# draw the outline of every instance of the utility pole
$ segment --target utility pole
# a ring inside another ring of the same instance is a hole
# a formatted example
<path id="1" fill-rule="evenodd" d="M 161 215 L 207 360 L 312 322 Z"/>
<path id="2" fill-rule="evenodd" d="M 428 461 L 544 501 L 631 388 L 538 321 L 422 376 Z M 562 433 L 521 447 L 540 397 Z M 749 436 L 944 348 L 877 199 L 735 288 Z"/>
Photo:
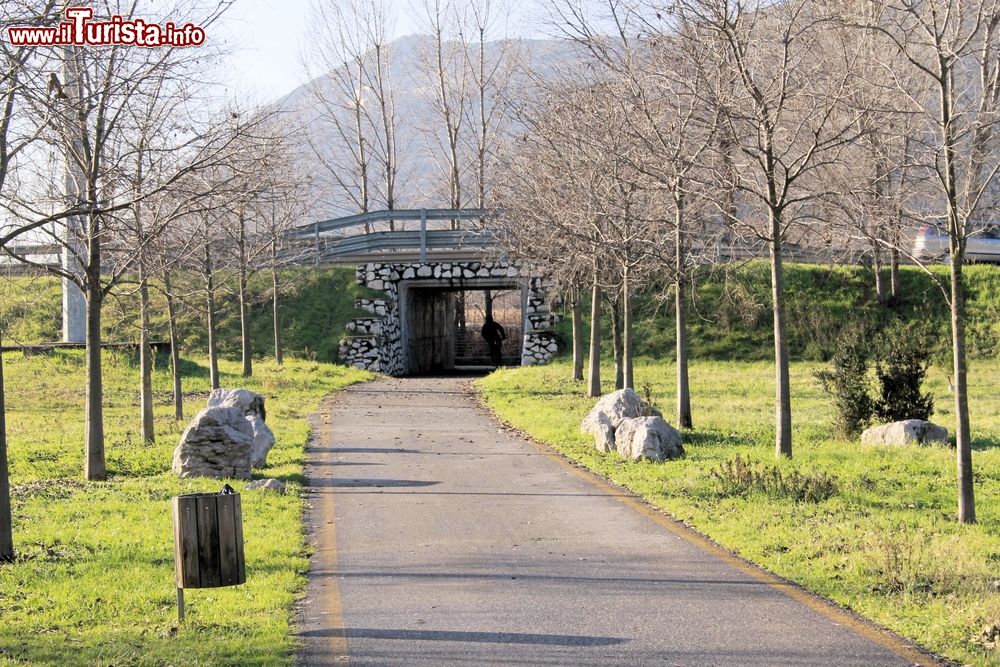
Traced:
<path id="1" fill-rule="evenodd" d="M 86 325 L 86 302 L 82 291 L 72 280 L 62 277 L 62 333 L 64 342 L 85 343 Z M 66 272 L 76 275 L 80 275 L 81 265 L 79 259 L 84 250 L 83 241 L 83 224 L 79 215 L 66 218 L 64 232 L 64 244 L 61 260 L 62 267 Z M 65 146 L 65 166 L 64 183 L 66 199 L 73 204 L 77 204 L 82 200 L 80 195 L 83 185 L 83 175 L 73 156 L 79 156 L 82 151 L 82 142 L 77 138 Z M 76 113 L 79 91 L 79 77 L 73 46 L 65 46 L 64 50 L 62 90 L 65 98 L 62 102 L 70 115 Z M 76 118 L 68 118 L 71 123 Z"/>

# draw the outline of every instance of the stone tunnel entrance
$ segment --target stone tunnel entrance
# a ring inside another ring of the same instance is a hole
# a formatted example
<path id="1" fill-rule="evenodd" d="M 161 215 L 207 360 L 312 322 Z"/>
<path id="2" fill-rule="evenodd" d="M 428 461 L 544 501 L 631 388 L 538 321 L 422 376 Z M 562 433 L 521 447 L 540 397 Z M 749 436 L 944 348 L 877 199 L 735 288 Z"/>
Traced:
<path id="1" fill-rule="evenodd" d="M 355 318 L 347 326 L 349 335 L 340 341 L 339 356 L 342 361 L 351 365 L 396 376 L 430 373 L 471 367 L 492 368 L 489 349 L 481 334 L 487 309 L 504 329 L 507 337 L 501 349 L 504 365 L 546 363 L 557 353 L 558 347 L 552 327 L 556 319 L 549 311 L 546 289 L 541 278 L 522 274 L 522 268 L 507 262 L 463 262 L 371 263 L 358 267 L 358 283 L 384 296 L 357 300 L 356 307 L 368 311 L 371 316 Z"/>
<path id="2" fill-rule="evenodd" d="M 487 313 L 504 329 L 506 336 L 501 348 L 503 365 L 521 365 L 524 290 L 520 284 L 513 282 L 493 284 L 479 288 L 467 286 L 460 288 L 421 284 L 401 285 L 400 303 L 404 318 L 402 334 L 404 355 L 404 374 L 410 375 L 457 370 L 485 369 L 493 366 L 489 347 L 482 335 L 482 329 Z"/>

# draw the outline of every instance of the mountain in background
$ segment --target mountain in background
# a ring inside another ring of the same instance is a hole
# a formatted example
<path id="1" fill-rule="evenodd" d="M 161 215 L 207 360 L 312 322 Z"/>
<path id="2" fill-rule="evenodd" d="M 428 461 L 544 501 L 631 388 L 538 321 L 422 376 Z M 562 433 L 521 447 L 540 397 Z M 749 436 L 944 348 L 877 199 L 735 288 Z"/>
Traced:
<path id="1" fill-rule="evenodd" d="M 390 78 L 395 99 L 398 172 L 395 208 L 448 208 L 447 145 L 443 122 L 434 102 L 436 81 L 426 64 L 433 53 L 432 37 L 413 34 L 390 43 Z M 309 216 L 310 221 L 358 213 L 358 209 L 330 171 L 335 168 L 345 181 L 356 182 L 349 149 L 333 124 L 324 119 L 317 93 L 334 100 L 334 84 L 326 77 L 319 77 L 296 89 L 273 104 L 290 128 L 301 128 L 303 140 L 298 150 L 301 172 L 312 176 L 317 203 Z M 516 61 L 506 95 L 524 94 L 529 88 L 527 71 L 545 77 L 555 75 L 559 68 L 580 60 L 573 56 L 575 48 L 570 42 L 556 40 L 507 40 L 487 42 L 485 53 L 488 62 L 494 61 L 503 53 L 513 53 Z M 474 118 L 466 117 L 463 126 L 463 207 L 476 207 L 476 191 L 473 179 Z M 383 196 L 380 190 L 373 194 L 372 210 L 385 209 Z M 516 129 L 512 120 L 502 123 L 506 134 Z M 380 176 L 373 165 L 373 187 L 377 187 Z M 340 119 L 348 124 L 352 119 L 345 109 Z"/>

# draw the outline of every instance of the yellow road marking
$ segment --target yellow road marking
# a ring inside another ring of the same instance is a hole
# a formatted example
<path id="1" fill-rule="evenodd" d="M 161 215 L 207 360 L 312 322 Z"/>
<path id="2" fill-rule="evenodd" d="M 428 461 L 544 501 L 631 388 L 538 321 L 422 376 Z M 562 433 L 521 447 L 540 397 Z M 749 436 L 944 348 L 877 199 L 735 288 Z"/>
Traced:
<path id="1" fill-rule="evenodd" d="M 513 429 L 537 451 L 602 491 L 613 494 L 627 506 L 647 517 L 689 543 L 713 555 L 729 565 L 812 609 L 832 622 L 846 627 L 918 666 L 945 665 L 937 659 L 887 630 L 803 589 L 798 585 L 781 578 L 745 561 L 694 530 L 649 504 L 626 489 L 619 487 L 597 474 L 575 463 L 550 446 L 517 429 Z M 494 419 L 511 428 L 484 405 L 477 393 L 477 402 Z"/>

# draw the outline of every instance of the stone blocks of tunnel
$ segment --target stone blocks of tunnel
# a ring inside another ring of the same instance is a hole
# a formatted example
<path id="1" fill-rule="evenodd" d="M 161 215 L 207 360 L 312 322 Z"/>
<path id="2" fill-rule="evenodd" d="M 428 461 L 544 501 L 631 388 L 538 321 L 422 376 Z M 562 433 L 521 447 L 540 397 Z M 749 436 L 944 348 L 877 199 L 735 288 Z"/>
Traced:
<path id="1" fill-rule="evenodd" d="M 517 264 L 500 261 L 454 261 L 419 263 L 370 263 L 357 267 L 357 283 L 383 294 L 378 297 L 359 299 L 354 304 L 369 315 L 353 319 L 347 326 L 347 334 L 340 342 L 339 355 L 342 362 L 355 367 L 397 376 L 453 370 L 461 342 L 455 322 L 460 319 L 458 294 L 488 290 L 502 292 L 519 306 L 518 331 L 507 330 L 508 338 L 520 341 L 517 362 L 523 366 L 548 363 L 558 352 L 557 336 L 552 329 L 558 317 L 550 311 L 548 290 L 543 278 L 530 275 Z"/>

